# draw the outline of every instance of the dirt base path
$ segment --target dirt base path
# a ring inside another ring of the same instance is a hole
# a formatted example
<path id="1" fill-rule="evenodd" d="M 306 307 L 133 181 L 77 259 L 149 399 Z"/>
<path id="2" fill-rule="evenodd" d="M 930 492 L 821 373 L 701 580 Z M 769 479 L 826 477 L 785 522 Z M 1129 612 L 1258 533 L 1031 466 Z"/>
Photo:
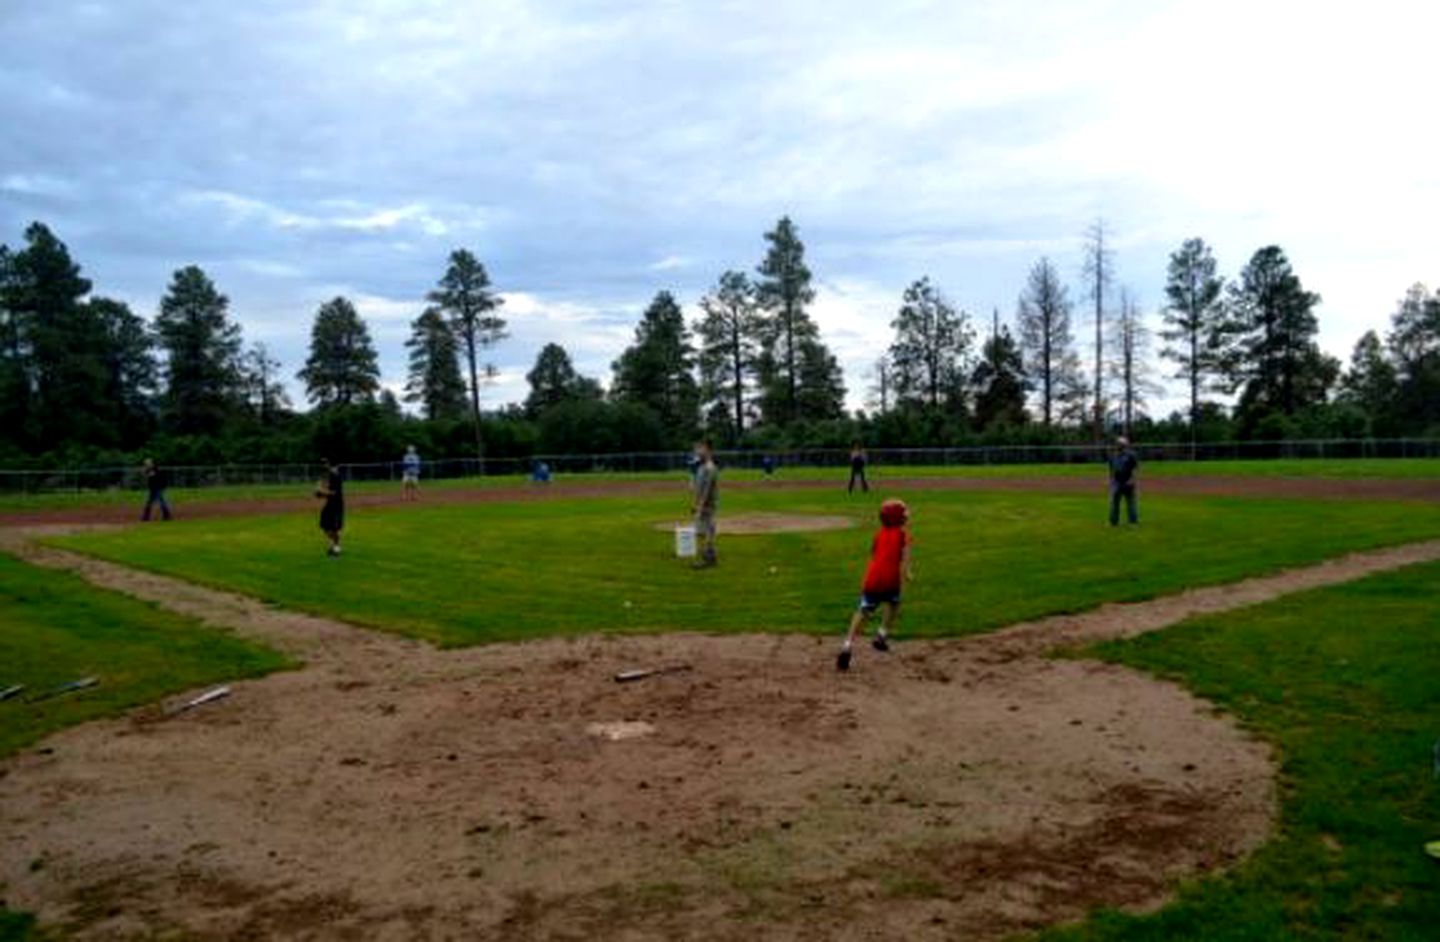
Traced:
<path id="1" fill-rule="evenodd" d="M 850 675 L 833 670 L 834 639 L 792 636 L 596 636 L 448 651 L 269 608 L 255 601 L 25 543 L 8 535 L 8 549 L 302 655 L 306 669 L 233 684 L 231 699 L 161 723 L 131 717 L 80 726 L 0 765 L 0 873 L 7 903 L 90 940 L 176 933 L 206 938 L 778 939 L 991 938 L 1081 915 L 1093 905 L 1158 906 L 1179 877 L 1227 865 L 1266 838 L 1275 809 L 1270 751 L 1180 688 L 1116 666 L 1043 657 L 1049 646 L 1152 630 L 1196 612 L 1215 611 L 1440 555 L 1440 541 L 1344 558 L 1322 566 L 1148 602 L 1035 622 L 965 641 L 899 643 L 889 656 L 862 649 Z M 621 685 L 611 678 L 622 669 L 683 664 L 693 669 Z M 640 734 L 612 741 L 606 728 Z"/>

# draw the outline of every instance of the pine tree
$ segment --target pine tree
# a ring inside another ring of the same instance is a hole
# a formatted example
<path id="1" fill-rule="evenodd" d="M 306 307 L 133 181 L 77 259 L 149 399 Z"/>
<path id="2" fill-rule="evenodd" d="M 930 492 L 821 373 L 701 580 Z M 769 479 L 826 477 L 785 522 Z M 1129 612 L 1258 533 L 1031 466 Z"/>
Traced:
<path id="1" fill-rule="evenodd" d="M 105 337 L 102 325 L 82 300 L 91 288 L 65 246 L 45 225 L 35 222 L 25 230 L 26 247 L 12 256 L 10 278 L 11 305 L 25 385 L 23 424 L 35 449 L 44 451 L 65 443 L 117 444 L 116 430 L 103 408 L 106 380 L 104 358 Z"/>
<path id="2" fill-rule="evenodd" d="M 599 399 L 598 383 L 578 374 L 567 351 L 558 344 L 548 343 L 540 351 L 533 367 L 526 376 L 531 389 L 525 404 L 526 415 L 537 419 L 550 409 L 563 403 L 581 399 Z"/>
<path id="3" fill-rule="evenodd" d="M 698 358 L 702 402 L 707 406 L 707 414 L 724 418 L 731 440 L 738 442 L 743 435 L 749 413 L 748 402 L 759 354 L 760 319 L 756 309 L 755 290 L 744 273 L 732 270 L 722 274 L 713 290 L 699 302 L 705 315 L 696 327 L 701 343 Z"/>
<path id="4" fill-rule="evenodd" d="M 1400 422 L 1413 431 L 1431 435 L 1440 423 L 1440 291 L 1430 295 L 1424 285 L 1416 284 L 1408 291 L 1392 318 L 1392 328 L 1386 339 L 1386 346 L 1396 370 L 1398 386 L 1396 412 Z"/>
<path id="5" fill-rule="evenodd" d="M 762 413 L 766 421 L 783 425 L 802 417 L 800 407 L 800 380 L 802 347 L 808 342 L 817 342 L 818 330 L 805 309 L 814 298 L 810 272 L 804 261 L 804 248 L 790 219 L 782 216 L 774 229 L 763 236 L 771 246 L 758 269 L 760 277 L 755 286 L 757 301 L 766 314 L 762 323 L 762 348 L 757 370 L 762 386 Z"/>
<path id="6" fill-rule="evenodd" d="M 1025 401 L 1027 389 L 1023 360 L 1019 348 L 1007 327 L 1000 327 L 998 310 L 992 313 L 992 327 L 990 336 L 983 345 L 980 358 L 971 375 L 971 384 L 974 390 L 974 421 L 976 429 L 983 431 L 999 425 L 1022 426 L 1028 419 L 1025 410 Z"/>
<path id="7" fill-rule="evenodd" d="M 309 399 L 321 408 L 373 402 L 379 387 L 379 371 L 377 357 L 368 329 L 351 302 L 343 297 L 337 297 L 319 307 L 312 326 L 309 358 L 296 376 L 305 383 Z"/>
<path id="8" fill-rule="evenodd" d="M 172 431 L 182 434 L 209 434 L 217 432 L 236 409 L 240 382 L 239 356 L 241 344 L 240 327 L 228 319 L 228 301 L 199 267 L 191 266 L 175 271 L 154 325 L 166 357 L 163 411 L 165 423 Z"/>
<path id="9" fill-rule="evenodd" d="M 1321 298 L 1304 289 L 1280 247 L 1271 245 L 1257 251 L 1241 273 L 1238 283 L 1231 286 L 1229 331 L 1235 339 L 1229 370 L 1232 389 L 1244 386 L 1242 405 L 1262 411 L 1278 411 L 1288 416 L 1304 406 L 1325 398 L 1324 378 L 1329 367 L 1314 341 L 1319 328 L 1313 310 Z"/>
<path id="10" fill-rule="evenodd" d="M 1107 244 L 1104 219 L 1097 219 L 1087 232 L 1083 270 L 1087 280 L 1087 295 L 1093 306 L 1093 319 L 1095 335 L 1094 352 L 1094 390 L 1092 414 L 1093 434 L 1098 441 L 1103 435 L 1106 401 L 1104 391 L 1105 357 L 1104 328 L 1107 318 L 1105 305 L 1113 282 L 1113 253 Z"/>
<path id="11" fill-rule="evenodd" d="M 278 381 L 281 368 L 280 362 L 272 356 L 265 344 L 257 342 L 243 355 L 241 371 L 246 392 L 246 400 L 259 423 L 263 426 L 269 426 L 284 412 L 290 410 L 291 404 L 283 384 Z"/>
<path id="12" fill-rule="evenodd" d="M 1218 381 L 1223 374 L 1226 343 L 1224 309 L 1221 298 L 1224 282 L 1216 273 L 1216 263 L 1210 248 L 1202 239 L 1194 238 L 1185 241 L 1170 257 L 1165 291 L 1167 299 L 1163 322 L 1169 327 L 1159 333 L 1168 344 L 1161 352 L 1161 357 L 1174 361 L 1178 368 L 1173 378 L 1186 380 L 1190 401 L 1189 415 L 1192 434 L 1199 422 L 1201 393 L 1209 389 L 1219 389 Z"/>
<path id="13" fill-rule="evenodd" d="M 460 370 L 458 345 L 453 331 L 438 308 L 428 307 L 412 322 L 410 338 L 405 342 L 409 353 L 408 377 L 404 397 L 406 401 L 420 404 L 422 414 L 429 420 L 456 418 L 466 412 L 466 386 Z"/>
<path id="14" fill-rule="evenodd" d="M 90 316 L 98 323 L 104 339 L 101 356 L 105 390 L 104 399 L 105 409 L 122 446 L 131 448 L 141 446 L 153 432 L 156 414 L 155 403 L 158 386 L 158 368 L 154 354 L 154 339 L 143 319 L 133 313 L 125 303 L 97 296 L 87 303 Z"/>
<path id="15" fill-rule="evenodd" d="M 1040 395 L 1042 423 L 1049 427 L 1055 416 L 1057 402 L 1068 404 L 1067 413 L 1073 418 L 1077 393 L 1083 395 L 1077 356 L 1074 351 L 1070 325 L 1071 305 L 1066 291 L 1048 258 L 1043 258 L 1032 267 L 1026 289 L 1019 298 L 1017 318 L 1019 324 L 1021 347 L 1027 367 L 1027 378 Z"/>
<path id="16" fill-rule="evenodd" d="M 1120 388 L 1120 420 L 1127 436 L 1132 435 L 1135 418 L 1142 413 L 1148 397 L 1159 390 L 1151 379 L 1150 360 L 1150 333 L 1144 323 L 1143 314 L 1128 289 L 1122 287 L 1118 315 L 1114 324 L 1114 355 L 1110 364 L 1111 373 Z"/>
<path id="17" fill-rule="evenodd" d="M 6 246 L 0 243 L 0 431 L 13 447 L 28 446 L 27 430 L 31 394 L 28 349 L 21 309 L 21 277 L 15 254 Z"/>
<path id="18" fill-rule="evenodd" d="M 802 420 L 821 421 L 838 419 L 844 417 L 846 389 L 842 370 L 836 357 L 817 339 L 808 339 L 801 343 L 799 353 L 797 410 Z"/>
<path id="19" fill-rule="evenodd" d="M 496 373 L 492 364 L 480 365 L 479 358 L 482 352 L 497 344 L 507 336 L 505 320 L 494 313 L 503 303 L 503 299 L 490 292 L 490 281 L 484 267 L 467 249 L 457 249 L 450 255 L 449 266 L 437 289 L 426 296 L 450 321 L 466 357 L 469 375 L 471 413 L 477 454 L 483 461 L 484 447 L 481 433 L 479 390 L 482 378 L 489 379 Z"/>
<path id="20" fill-rule="evenodd" d="M 973 334 L 964 311 L 958 311 L 925 276 L 911 284 L 904 293 L 902 305 L 891 325 L 895 332 L 895 338 L 890 348 L 890 360 L 894 367 L 894 386 L 898 401 L 921 405 L 937 412 L 944 410 L 958 413 L 964 410 L 964 380 Z"/>
<path id="21" fill-rule="evenodd" d="M 1349 368 L 1342 379 L 1340 398 L 1358 407 L 1365 415 L 1372 435 L 1376 428 L 1386 426 L 1397 405 L 1399 385 L 1396 369 L 1387 357 L 1384 345 L 1373 329 L 1363 334 L 1354 347 Z"/>
<path id="22" fill-rule="evenodd" d="M 612 394 L 616 401 L 646 406 L 657 416 L 672 442 L 680 443 L 694 432 L 699 412 L 699 390 L 694 375 L 694 352 L 682 311 L 669 291 L 660 291 L 644 312 L 633 342 L 613 364 L 615 376 Z"/>

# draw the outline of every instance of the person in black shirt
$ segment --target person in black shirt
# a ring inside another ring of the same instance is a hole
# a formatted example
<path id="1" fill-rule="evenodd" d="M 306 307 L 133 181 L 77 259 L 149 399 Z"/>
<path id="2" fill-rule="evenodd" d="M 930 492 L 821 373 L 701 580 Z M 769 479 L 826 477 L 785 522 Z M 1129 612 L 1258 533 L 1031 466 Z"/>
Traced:
<path id="1" fill-rule="evenodd" d="M 326 479 L 317 485 L 315 496 L 324 500 L 319 519 L 320 528 L 330 540 L 328 555 L 333 557 L 341 554 L 341 533 L 344 521 L 343 481 L 339 467 L 326 459 L 321 459 L 326 468 Z"/>
<path id="2" fill-rule="evenodd" d="M 1130 524 L 1138 524 L 1135 473 L 1139 465 L 1138 459 L 1133 451 L 1127 438 L 1119 437 L 1116 441 L 1116 449 L 1108 461 L 1110 476 L 1110 490 L 1109 521 L 1112 526 L 1118 525 L 1120 502 L 1123 496 L 1127 506 L 1128 520 Z"/>
<path id="3" fill-rule="evenodd" d="M 867 456 L 859 441 L 853 443 L 850 455 L 850 475 L 846 493 L 853 493 L 856 482 L 860 483 L 863 492 L 868 492 L 868 482 L 865 475 L 865 469 L 867 461 Z"/>
<path id="4" fill-rule="evenodd" d="M 146 458 L 141 469 L 142 476 L 147 489 L 148 496 L 143 510 L 141 520 L 149 521 L 153 506 L 159 505 L 162 520 L 170 520 L 172 515 L 165 497 L 164 492 L 168 482 L 164 470 L 160 467 L 150 458 Z"/>

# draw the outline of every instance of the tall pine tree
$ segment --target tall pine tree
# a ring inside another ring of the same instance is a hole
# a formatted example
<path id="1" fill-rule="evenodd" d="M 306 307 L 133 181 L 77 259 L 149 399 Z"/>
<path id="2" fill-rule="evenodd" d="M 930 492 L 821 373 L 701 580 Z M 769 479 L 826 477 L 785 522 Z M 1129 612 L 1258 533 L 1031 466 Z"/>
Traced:
<path id="1" fill-rule="evenodd" d="M 611 394 L 617 402 L 642 405 L 650 409 L 659 419 L 672 443 L 681 443 L 693 433 L 697 423 L 699 407 L 699 391 L 694 374 L 694 352 L 683 313 L 669 291 L 660 291 L 644 312 L 633 342 L 614 363 L 614 383 Z"/>
<path id="2" fill-rule="evenodd" d="M 1164 313 L 1165 328 L 1159 334 L 1167 343 L 1160 356 L 1177 363 L 1175 378 L 1185 380 L 1189 394 L 1189 419 L 1193 435 L 1200 418 L 1200 398 L 1203 391 L 1220 389 L 1219 381 L 1224 371 L 1224 352 L 1226 347 L 1225 314 L 1221 298 L 1224 282 L 1217 274 L 1217 266 L 1210 247 L 1200 238 L 1187 239 L 1170 257 L 1165 288 L 1167 303 Z"/>
<path id="3" fill-rule="evenodd" d="M 453 419 L 462 416 L 466 410 L 466 385 L 460 371 L 457 342 L 452 328 L 438 308 L 429 306 L 412 322 L 411 337 L 405 342 L 409 353 L 409 368 L 405 394 L 405 401 L 420 404 L 422 414 L 428 420 Z"/>
<path id="4" fill-rule="evenodd" d="M 948 411 L 957 414 L 964 412 L 964 389 L 973 334 L 966 313 L 957 310 L 925 276 L 911 284 L 904 293 L 901 307 L 892 323 L 896 335 L 890 349 L 895 394 L 900 402 L 925 407 L 932 411 Z"/>
<path id="5" fill-rule="evenodd" d="M 525 404 L 525 411 L 531 418 L 538 418 L 555 406 L 575 400 L 591 400 L 600 398 L 598 383 L 592 379 L 582 376 L 577 372 L 567 351 L 560 345 L 548 342 L 538 354 L 534 365 L 526 377 L 531 389 Z"/>
<path id="6" fill-rule="evenodd" d="M 1021 426 L 1026 422 L 1025 401 L 1027 388 L 1023 361 L 1019 347 L 1007 327 L 1000 326 L 998 309 L 992 313 L 992 327 L 990 335 L 983 345 L 980 358 L 971 375 L 971 385 L 974 391 L 974 423 L 977 430 L 984 431 L 1000 426 Z"/>
<path id="7" fill-rule="evenodd" d="M 757 270 L 760 276 L 755 286 L 757 300 L 765 315 L 761 323 L 761 353 L 757 361 L 757 371 L 761 388 L 761 412 L 765 421 L 783 426 L 803 416 L 801 406 L 802 358 L 808 344 L 818 344 L 818 330 L 805 309 L 816 295 L 811 285 L 812 276 L 804 260 L 804 248 L 792 220 L 783 216 L 772 231 L 764 234 L 770 248 Z M 812 359 L 824 360 L 827 354 L 812 349 Z M 825 371 L 813 368 L 808 372 L 818 377 Z"/>
<path id="8" fill-rule="evenodd" d="M 730 441 L 738 442 L 744 433 L 749 412 L 749 399 L 759 355 L 760 320 L 756 308 L 755 290 L 745 273 L 731 270 L 722 274 L 714 288 L 699 303 L 705 315 L 696 327 L 701 343 L 698 359 L 702 400 L 708 416 L 727 431 Z"/>
<path id="9" fill-rule="evenodd" d="M 1276 411 L 1290 417 L 1303 407 L 1323 400 L 1338 367 L 1321 354 L 1315 341 L 1319 326 L 1313 310 L 1320 300 L 1319 296 L 1304 289 L 1281 248 L 1273 245 L 1257 250 L 1241 273 L 1238 282 L 1231 286 L 1229 331 L 1234 340 L 1229 369 L 1231 388 L 1243 387 L 1240 409 L 1257 414 Z"/>
<path id="10" fill-rule="evenodd" d="M 319 307 L 312 326 L 310 352 L 305 365 L 296 375 L 306 384 L 308 398 L 322 408 L 374 402 L 379 386 L 379 371 L 377 357 L 368 329 L 351 302 L 343 297 L 337 297 Z"/>
<path id="11" fill-rule="evenodd" d="M 480 419 L 479 390 L 482 379 L 488 380 L 494 373 L 493 364 L 480 365 L 481 354 L 505 338 L 506 321 L 495 313 L 504 301 L 490 290 L 490 279 L 483 265 L 466 249 L 457 249 L 451 253 L 448 267 L 437 288 L 426 296 L 449 320 L 462 348 L 468 366 L 471 412 L 477 456 L 483 459 L 484 451 Z"/>
<path id="12" fill-rule="evenodd" d="M 167 428 L 179 434 L 214 434 L 235 412 L 241 396 L 240 327 L 228 318 L 228 301 L 199 267 L 191 265 L 176 271 L 161 303 L 154 327 L 166 356 L 163 420 Z"/>
<path id="13" fill-rule="evenodd" d="M 1058 403 L 1070 403 L 1072 414 L 1076 393 L 1084 394 L 1079 372 L 1078 359 L 1074 351 L 1070 325 L 1071 307 L 1067 291 L 1048 258 L 1042 258 L 1032 267 L 1025 290 L 1020 296 L 1017 313 L 1021 346 L 1027 368 L 1027 378 L 1040 396 L 1042 423 L 1047 426 L 1052 425 Z"/>

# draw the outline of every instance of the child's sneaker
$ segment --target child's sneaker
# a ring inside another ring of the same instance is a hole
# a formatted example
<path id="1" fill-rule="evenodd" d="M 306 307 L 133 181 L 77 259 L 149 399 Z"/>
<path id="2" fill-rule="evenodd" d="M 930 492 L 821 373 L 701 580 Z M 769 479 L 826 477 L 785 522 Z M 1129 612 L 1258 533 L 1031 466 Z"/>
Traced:
<path id="1" fill-rule="evenodd" d="M 836 666 L 838 671 L 843 672 L 848 671 L 851 662 L 852 652 L 847 648 L 841 651 L 837 657 Z"/>
<path id="2" fill-rule="evenodd" d="M 890 649 L 886 636 L 882 635 L 876 635 L 872 640 L 871 644 L 874 649 L 879 652 L 888 652 Z"/>

